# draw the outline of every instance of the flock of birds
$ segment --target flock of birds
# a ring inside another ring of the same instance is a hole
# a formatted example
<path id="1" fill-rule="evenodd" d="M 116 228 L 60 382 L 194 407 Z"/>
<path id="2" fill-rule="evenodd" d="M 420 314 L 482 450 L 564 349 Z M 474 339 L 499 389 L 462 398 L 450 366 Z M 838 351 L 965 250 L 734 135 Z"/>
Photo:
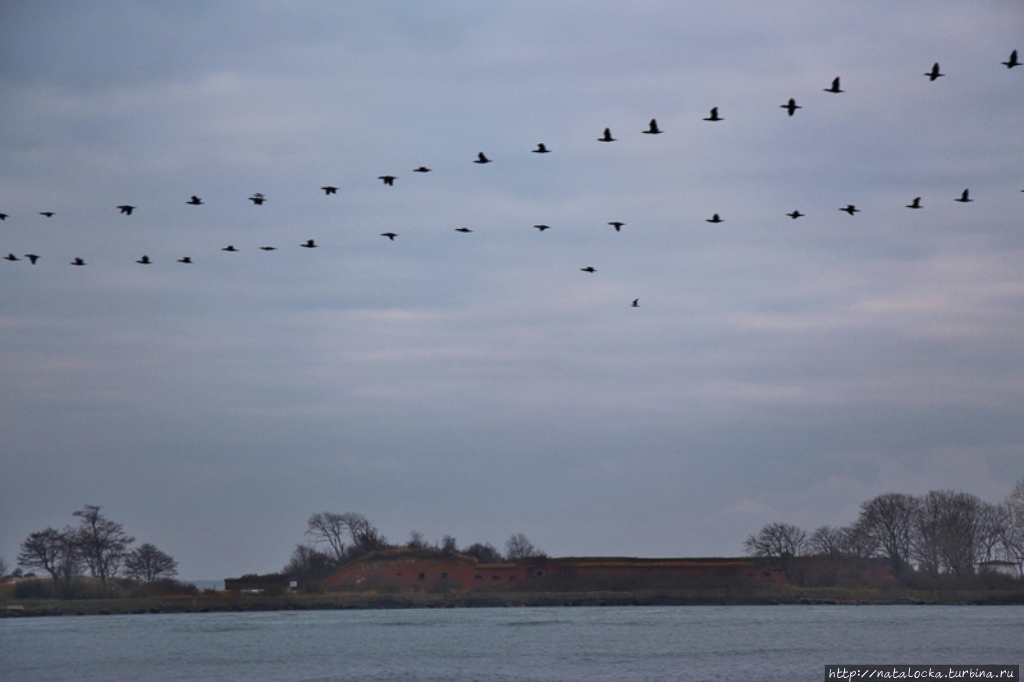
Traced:
<path id="1" fill-rule="evenodd" d="M 34 266 L 41 258 L 38 254 L 28 253 L 20 257 L 11 252 L 2 258 L 13 263 L 24 259 Z M 945 75 L 937 61 L 924 75 L 932 82 Z M 1001 62 L 1008 70 L 1023 65 L 1019 60 L 1017 50 L 1013 50 L 1006 61 Z M 790 98 L 786 103 L 779 105 L 791 117 L 803 107 L 797 104 L 794 98 Z M 702 120 L 710 122 L 720 122 L 726 119 L 720 115 L 718 107 L 713 107 Z M 643 134 L 656 135 L 663 133 L 656 119 L 652 118 Z M 836 77 L 824 91 L 835 94 L 843 93 L 840 77 Z M 617 141 L 610 128 L 605 128 L 597 141 L 607 143 Z M 257 192 L 247 198 L 256 206 L 261 206 L 268 200 L 264 194 Z M 131 216 L 138 207 L 128 204 L 115 206 L 121 215 Z M 852 216 L 861 211 L 853 203 L 837 209 Z M 386 174 L 377 177 L 387 186 L 394 186 L 397 176 Z M 964 189 L 955 201 L 963 203 L 972 202 L 969 189 Z M 326 185 L 319 188 L 328 196 L 337 194 L 339 187 L 332 185 Z M 192 206 L 200 206 L 205 203 L 198 195 L 192 195 L 185 203 Z M 480 151 L 473 162 L 477 164 L 487 164 L 493 161 Z M 921 197 L 915 197 L 905 207 L 911 209 L 922 209 Z M 544 143 L 538 143 L 532 153 L 545 154 L 552 152 Z M 313 238 L 297 245 L 308 250 L 319 247 Z M 705 221 L 714 224 L 725 222 L 717 212 Z M 143 255 L 135 262 L 141 265 L 149 265 L 154 262 L 147 255 Z M 69 263 L 74 266 L 86 266 L 86 261 L 81 257 L 75 257 Z M 626 223 L 619 221 L 607 222 L 618 233 Z M 794 210 L 784 215 L 797 219 L 806 215 L 798 210 Z M 391 231 L 380 234 L 393 242 L 399 234 Z M 417 173 L 429 173 L 432 169 L 421 165 L 411 171 Z M 190 256 L 181 256 L 176 262 L 189 265 L 193 262 Z M 52 211 L 40 211 L 39 215 L 50 219 L 57 214 Z M 589 265 L 579 269 L 587 273 L 596 273 L 597 269 Z M 240 250 L 230 244 L 220 250 L 227 252 L 236 252 Z M 541 232 L 551 228 L 545 224 L 535 224 L 534 228 Z M 461 233 L 474 232 L 469 227 L 459 227 L 454 230 Z M 262 251 L 275 251 L 275 246 L 260 246 Z M 0 213 L 0 221 L 5 221 L 9 216 L 5 213 Z M 639 298 L 631 302 L 632 307 L 639 307 Z"/>

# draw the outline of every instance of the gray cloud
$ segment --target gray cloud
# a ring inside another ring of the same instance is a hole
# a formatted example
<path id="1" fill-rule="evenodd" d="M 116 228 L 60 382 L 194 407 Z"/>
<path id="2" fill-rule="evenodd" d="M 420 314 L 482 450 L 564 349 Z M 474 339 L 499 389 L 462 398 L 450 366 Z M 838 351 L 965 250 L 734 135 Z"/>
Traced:
<path id="1" fill-rule="evenodd" d="M 314 510 L 361 510 L 398 542 L 414 527 L 433 540 L 451 532 L 464 544 L 524 532 L 550 554 L 737 554 L 744 536 L 772 520 L 814 525 L 850 522 L 860 502 L 880 492 L 958 488 L 996 501 L 1021 474 L 1022 202 L 1021 70 L 999 66 L 1022 35 L 1024 17 L 1004 3 L 831 4 L 793 1 L 762 9 L 725 4 L 315 3 L 297 9 L 272 3 L 14 4 L 0 9 L 0 212 L 0 250 L 43 258 L 0 266 L 0 500 L 0 552 L 11 562 L 29 531 L 66 523 L 81 504 L 100 504 L 135 535 L 176 555 L 187 578 L 279 569 Z M 936 60 L 948 75 L 931 84 L 922 75 Z M 778 107 L 791 97 L 804 107 L 791 119 Z M 821 92 L 839 74 L 846 94 Z M 666 133 L 641 134 L 654 116 Z M 125 202 L 139 206 L 130 218 L 115 212 Z M 854 218 L 837 210 L 850 202 L 862 209 Z M 702 122 L 714 105 L 727 120 Z M 246 200 L 254 191 L 267 194 L 261 208 Z M 595 142 L 608 125 L 619 141 Z M 974 203 L 953 202 L 969 186 Z M 918 195 L 924 210 L 903 208 Z M 554 153 L 529 153 L 541 141 Z M 482 150 L 494 163 L 471 163 Z"/>

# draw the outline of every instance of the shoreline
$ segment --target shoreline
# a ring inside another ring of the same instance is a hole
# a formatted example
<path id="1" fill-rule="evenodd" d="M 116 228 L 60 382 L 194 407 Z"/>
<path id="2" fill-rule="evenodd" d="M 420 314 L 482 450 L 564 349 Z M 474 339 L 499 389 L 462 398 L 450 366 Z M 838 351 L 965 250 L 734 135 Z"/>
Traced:
<path id="1" fill-rule="evenodd" d="M 472 608 L 644 606 L 865 605 L 1024 605 L 1024 590 L 950 590 L 795 588 L 788 590 L 668 590 L 625 592 L 521 592 L 453 593 L 353 593 L 254 595 L 235 595 L 223 592 L 186 596 L 73 600 L 6 600 L 0 604 L 0 617 L 32 617 L 55 616 L 325 610 L 441 608 Z"/>

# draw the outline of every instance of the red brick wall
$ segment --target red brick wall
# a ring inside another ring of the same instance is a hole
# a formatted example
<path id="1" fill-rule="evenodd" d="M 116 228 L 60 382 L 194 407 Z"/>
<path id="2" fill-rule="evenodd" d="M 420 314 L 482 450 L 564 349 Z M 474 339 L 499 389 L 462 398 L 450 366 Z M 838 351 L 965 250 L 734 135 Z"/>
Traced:
<path id="1" fill-rule="evenodd" d="M 661 560 L 625 559 L 541 559 L 513 564 L 480 564 L 468 556 L 416 550 L 393 550 L 373 554 L 345 565 L 326 581 L 327 588 L 346 590 L 406 591 L 489 590 L 615 590 L 700 587 L 732 587 L 761 585 L 778 580 L 778 576 L 766 573 L 751 562 L 743 560 L 694 560 L 672 559 Z"/>

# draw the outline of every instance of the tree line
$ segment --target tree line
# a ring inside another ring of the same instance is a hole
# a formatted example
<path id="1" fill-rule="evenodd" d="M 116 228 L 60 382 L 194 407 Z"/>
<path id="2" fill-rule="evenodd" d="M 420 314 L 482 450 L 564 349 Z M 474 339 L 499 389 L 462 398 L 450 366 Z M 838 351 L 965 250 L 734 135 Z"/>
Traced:
<path id="1" fill-rule="evenodd" d="M 123 578 L 151 586 L 162 581 L 171 581 L 177 574 L 177 561 L 151 543 L 145 543 L 133 548 L 134 538 L 125 532 L 123 524 L 112 520 L 102 514 L 100 506 L 87 505 L 72 514 L 79 520 L 78 525 L 68 525 L 61 529 L 50 527 L 31 533 L 21 544 L 17 562 L 20 568 L 13 573 L 14 577 L 31 577 L 34 573 L 23 574 L 21 569 L 40 570 L 49 575 L 53 596 L 64 598 L 99 593 L 104 596 L 112 595 L 120 585 L 114 582 Z M 79 580 L 87 574 L 92 578 L 92 584 L 84 587 Z M 175 583 L 172 587 L 180 589 L 183 585 Z M 23 596 L 51 596 L 45 594 Z"/>
<path id="2" fill-rule="evenodd" d="M 835 562 L 880 559 L 895 578 L 907 583 L 923 577 L 934 578 L 946 577 L 967 578 L 977 575 L 979 563 L 996 560 L 1014 562 L 1019 568 L 1024 558 L 1024 481 L 1023 477 L 1003 501 L 995 503 L 986 502 L 972 494 L 951 490 L 935 490 L 919 496 L 902 493 L 881 494 L 862 503 L 857 519 L 848 526 L 821 526 L 810 532 L 792 524 L 776 522 L 765 525 L 758 533 L 748 536 L 743 545 L 746 554 L 772 559 L 780 570 L 788 572 L 798 557 L 821 557 Z"/>
<path id="3" fill-rule="evenodd" d="M 306 586 L 315 585 L 345 564 L 374 551 L 390 549 L 404 548 L 436 551 L 440 553 L 458 553 L 470 556 L 482 563 L 499 563 L 546 555 L 522 533 L 513 533 L 504 544 L 504 553 L 488 542 L 476 542 L 460 548 L 454 536 L 446 535 L 437 543 L 429 543 L 420 532 L 413 530 L 407 543 L 391 544 L 363 514 L 356 512 L 335 513 L 326 511 L 312 514 L 308 519 L 305 534 L 310 542 L 297 544 L 282 572 Z"/>

